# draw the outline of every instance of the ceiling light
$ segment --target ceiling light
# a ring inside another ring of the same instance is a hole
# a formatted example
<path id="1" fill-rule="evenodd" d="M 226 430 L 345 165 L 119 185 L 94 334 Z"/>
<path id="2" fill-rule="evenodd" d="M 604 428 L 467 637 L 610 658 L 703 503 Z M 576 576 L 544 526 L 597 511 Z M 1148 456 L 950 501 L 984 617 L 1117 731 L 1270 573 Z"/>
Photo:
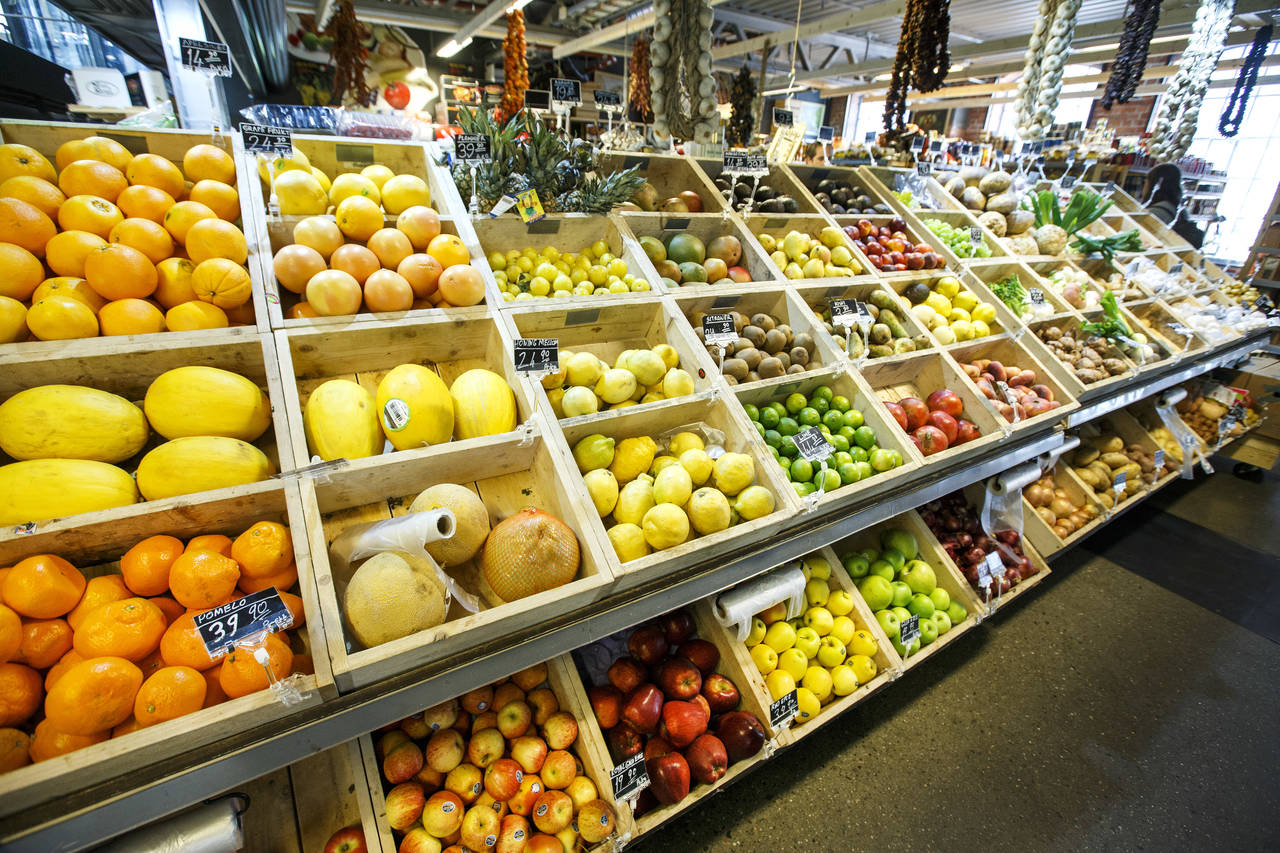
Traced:
<path id="1" fill-rule="evenodd" d="M 436 55 L 441 58 L 450 58 L 472 43 L 472 39 L 469 37 L 460 44 L 453 39 L 450 39 L 438 49 Z"/>

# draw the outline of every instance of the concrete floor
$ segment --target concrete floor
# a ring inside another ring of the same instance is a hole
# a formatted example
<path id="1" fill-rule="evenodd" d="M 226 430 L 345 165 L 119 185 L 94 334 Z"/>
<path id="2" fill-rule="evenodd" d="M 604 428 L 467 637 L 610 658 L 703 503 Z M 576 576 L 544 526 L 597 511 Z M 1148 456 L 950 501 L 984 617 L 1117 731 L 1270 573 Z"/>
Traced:
<path id="1" fill-rule="evenodd" d="M 635 853 L 682 851 L 969 850 L 1280 850 L 1280 477 L 1253 484 L 1232 476 L 1230 461 L 1221 460 L 1217 475 L 1171 486 L 1107 531 L 1053 562 L 1054 573 L 1034 591 L 936 657 L 632 847 Z"/>

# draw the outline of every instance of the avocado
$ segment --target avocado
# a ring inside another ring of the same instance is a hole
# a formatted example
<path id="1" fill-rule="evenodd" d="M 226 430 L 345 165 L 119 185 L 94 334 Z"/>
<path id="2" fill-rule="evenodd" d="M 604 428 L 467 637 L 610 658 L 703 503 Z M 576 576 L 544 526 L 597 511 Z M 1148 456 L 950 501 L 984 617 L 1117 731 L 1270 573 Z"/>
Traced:
<path id="1" fill-rule="evenodd" d="M 924 303 L 930 294 L 930 291 L 927 285 L 918 282 L 910 285 L 906 288 L 904 294 L 912 305 L 918 305 Z"/>

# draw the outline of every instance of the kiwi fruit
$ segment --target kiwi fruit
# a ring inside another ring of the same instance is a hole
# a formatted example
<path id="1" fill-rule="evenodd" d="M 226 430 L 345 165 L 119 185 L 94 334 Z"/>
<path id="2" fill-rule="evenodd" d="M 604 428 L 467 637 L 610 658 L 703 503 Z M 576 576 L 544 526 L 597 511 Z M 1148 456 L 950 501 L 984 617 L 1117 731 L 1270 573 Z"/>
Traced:
<path id="1" fill-rule="evenodd" d="M 762 360 L 757 371 L 761 378 L 775 378 L 784 374 L 786 368 L 778 358 L 774 357 L 770 357 Z"/>
<path id="2" fill-rule="evenodd" d="M 781 324 L 775 327 L 776 329 L 784 333 L 786 338 L 786 342 L 785 346 L 791 346 L 794 333 L 790 326 L 786 324 Z"/>
<path id="3" fill-rule="evenodd" d="M 739 384 L 737 379 L 731 375 L 724 375 L 724 380 L 728 385 L 733 386 Z"/>
<path id="4" fill-rule="evenodd" d="M 776 328 L 769 331 L 765 334 L 764 347 L 769 354 L 775 354 L 782 350 L 787 344 L 787 335 L 780 328 Z"/>
<path id="5" fill-rule="evenodd" d="M 757 313 L 751 317 L 751 324 L 760 328 L 767 332 L 775 327 L 777 324 L 773 317 L 765 313 Z"/>
<path id="6" fill-rule="evenodd" d="M 747 374 L 746 382 L 754 382 L 758 381 L 762 378 L 757 371 L 752 371 Z"/>
<path id="7" fill-rule="evenodd" d="M 733 318 L 736 329 L 740 335 L 743 328 L 750 324 L 746 315 L 738 311 L 734 311 L 730 313 Z"/>
<path id="8" fill-rule="evenodd" d="M 812 353 L 814 349 L 814 342 L 811 336 L 807 333 L 800 333 L 793 336 L 791 343 L 792 347 L 801 347 Z"/>
<path id="9" fill-rule="evenodd" d="M 806 372 L 807 368 L 800 365 L 794 364 L 789 368 L 787 370 L 787 374 L 800 374 Z"/>
<path id="10" fill-rule="evenodd" d="M 740 333 L 742 337 L 752 342 L 753 345 L 758 348 L 764 344 L 766 335 L 766 330 L 756 325 L 752 324 L 744 327 Z"/>
<path id="11" fill-rule="evenodd" d="M 729 358 L 724 361 L 722 368 L 722 373 L 726 376 L 731 376 L 743 382 L 750 371 L 745 360 L 737 358 Z"/>
<path id="12" fill-rule="evenodd" d="M 754 347 L 735 353 L 735 357 L 744 361 L 747 365 L 749 370 L 757 370 L 760 361 L 764 358 L 764 354 Z"/>
<path id="13" fill-rule="evenodd" d="M 808 350 L 800 346 L 796 346 L 790 351 L 789 355 L 793 366 L 797 365 L 802 367 L 808 365 L 810 354 Z"/>
<path id="14" fill-rule="evenodd" d="M 784 350 L 777 353 L 774 357 L 778 359 L 782 364 L 785 369 L 791 366 L 791 359 L 789 354 Z"/>
<path id="15" fill-rule="evenodd" d="M 752 348 L 756 345 L 752 341 L 744 337 L 739 337 L 733 345 L 734 351 L 735 353 L 748 348 Z"/>

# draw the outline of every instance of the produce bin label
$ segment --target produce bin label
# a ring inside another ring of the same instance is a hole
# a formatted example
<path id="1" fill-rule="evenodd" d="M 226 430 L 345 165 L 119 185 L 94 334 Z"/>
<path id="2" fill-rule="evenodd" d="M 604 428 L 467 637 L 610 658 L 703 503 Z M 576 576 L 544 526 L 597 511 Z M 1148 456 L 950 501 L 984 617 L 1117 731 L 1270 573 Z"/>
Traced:
<path id="1" fill-rule="evenodd" d="M 1113 489 L 1118 500 L 1125 489 L 1127 478 L 1127 472 L 1121 470 L 1116 473 L 1113 480 Z"/>
<path id="2" fill-rule="evenodd" d="M 908 647 L 912 641 L 918 639 L 921 635 L 918 615 L 914 615 L 900 621 L 900 642 L 904 647 Z"/>
<path id="3" fill-rule="evenodd" d="M 517 208 L 522 220 L 528 225 L 543 219 L 545 214 L 536 189 L 530 188 L 518 194 L 517 199 Z M 558 231 L 558 222 L 556 227 Z"/>
<path id="4" fill-rule="evenodd" d="M 488 135 L 483 133 L 471 134 L 457 134 L 454 139 L 456 160 L 466 163 L 476 163 L 492 160 L 491 140 Z"/>
<path id="5" fill-rule="evenodd" d="M 735 324 L 731 314 L 705 314 L 702 320 L 702 327 L 706 344 L 716 344 L 735 343 L 738 337 Z"/>
<path id="6" fill-rule="evenodd" d="M 794 125 L 794 113 L 790 110 L 775 107 L 772 112 L 773 116 L 773 122 L 775 126 L 786 127 Z"/>
<path id="7" fill-rule="evenodd" d="M 871 144 L 875 142 L 877 135 L 877 131 L 870 131 L 866 133 L 864 138 L 865 144 Z"/>
<path id="8" fill-rule="evenodd" d="M 1072 175 L 1065 175 L 1061 178 L 1060 187 L 1065 190 L 1073 188 L 1077 181 L 1077 177 Z"/>
<path id="9" fill-rule="evenodd" d="M 983 564 L 992 578 L 1003 578 L 1006 574 L 1006 568 L 997 549 L 987 554 Z"/>
<path id="10" fill-rule="evenodd" d="M 228 46 L 224 43 L 198 40 L 181 37 L 179 41 L 181 57 L 181 66 L 186 70 L 215 76 L 232 77 L 232 65 Z"/>
<path id="11" fill-rule="evenodd" d="M 550 97 L 552 102 L 572 106 L 582 105 L 581 86 L 580 81 L 564 78 L 552 78 Z"/>
<path id="12" fill-rule="evenodd" d="M 621 111 L 622 103 L 622 98 L 619 92 L 607 90 L 594 90 L 593 96 L 596 106 L 601 109 L 607 111 Z"/>
<path id="13" fill-rule="evenodd" d="M 639 795 L 650 783 L 645 764 L 643 752 L 639 752 L 610 769 L 610 779 L 614 800 L 621 801 L 633 798 Z"/>
<path id="14" fill-rule="evenodd" d="M 291 138 L 291 130 L 288 128 L 263 125 L 245 122 L 240 122 L 239 128 L 244 146 L 247 151 L 253 153 L 274 153 L 286 155 L 291 154 L 293 149 Z"/>
<path id="15" fill-rule="evenodd" d="M 513 342 L 513 356 L 517 372 L 550 372 L 558 369 L 558 339 L 545 338 L 541 339 L 518 339 Z"/>
<path id="16" fill-rule="evenodd" d="M 722 170 L 725 174 L 763 177 L 769 174 L 767 159 L 765 155 L 725 150 L 723 154 Z"/>
<path id="17" fill-rule="evenodd" d="M 975 247 L 983 245 L 983 236 L 982 227 L 979 225 L 974 225 L 969 228 L 970 241 Z"/>
<path id="18" fill-rule="evenodd" d="M 932 168 L 930 163 L 921 161 L 916 164 L 916 170 L 918 175 L 922 177 L 927 177 L 931 175 L 931 170 Z"/>
<path id="19" fill-rule="evenodd" d="M 1185 264 L 1181 262 L 1171 264 L 1169 271 L 1170 275 L 1177 275 L 1183 272 Z"/>
<path id="20" fill-rule="evenodd" d="M 769 705 L 769 715 L 771 727 L 777 729 L 789 724 L 799 713 L 797 690 L 793 690 Z"/>
<path id="21" fill-rule="evenodd" d="M 818 139 L 824 142 L 830 142 L 834 141 L 834 128 L 830 126 L 820 126 L 819 130 Z"/>
<path id="22" fill-rule="evenodd" d="M 810 427 L 794 435 L 794 441 L 801 457 L 811 462 L 826 458 L 836 452 L 834 446 L 828 443 L 822 432 L 816 427 Z"/>
<path id="23" fill-rule="evenodd" d="M 1165 451 L 1162 449 L 1157 449 L 1153 455 L 1153 459 L 1154 467 L 1157 472 L 1163 468 L 1165 461 Z"/>
<path id="24" fill-rule="evenodd" d="M 193 620 L 203 643 L 211 658 L 225 652 L 254 635 L 277 631 L 287 627 L 293 623 L 293 618 L 275 587 L 269 587 L 258 592 L 196 615 Z"/>
<path id="25" fill-rule="evenodd" d="M 1039 288 L 1030 288 L 1028 291 L 1029 298 L 1031 305 L 1041 305 L 1045 303 L 1045 296 L 1043 290 Z"/>

